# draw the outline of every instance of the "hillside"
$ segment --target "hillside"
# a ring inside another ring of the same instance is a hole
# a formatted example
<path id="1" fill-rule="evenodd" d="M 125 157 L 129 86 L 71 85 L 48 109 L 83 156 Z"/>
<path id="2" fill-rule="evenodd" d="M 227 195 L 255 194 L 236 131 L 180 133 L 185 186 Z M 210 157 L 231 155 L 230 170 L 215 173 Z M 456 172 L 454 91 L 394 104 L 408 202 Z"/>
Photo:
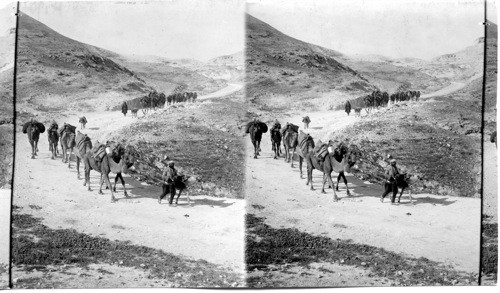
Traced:
<path id="1" fill-rule="evenodd" d="M 497 92 L 497 56 L 498 32 L 497 25 L 489 20 L 488 23 L 487 29 L 486 50 L 486 83 L 485 108 L 486 112 L 491 112 L 496 108 L 497 100 L 496 96 Z"/>
<path id="2" fill-rule="evenodd" d="M 186 91 L 193 91 L 204 94 L 216 91 L 226 85 L 226 80 L 231 78 L 225 75 L 221 78 L 215 74 L 218 70 L 222 70 L 220 66 L 211 66 L 201 61 L 185 59 L 177 60 L 173 60 L 156 56 L 131 56 L 116 55 L 108 57 L 112 60 L 124 65 L 135 73 L 138 77 L 146 82 L 160 92 L 171 93 L 177 86 L 184 86 Z"/>
<path id="3" fill-rule="evenodd" d="M 36 109 L 48 111 L 57 111 L 63 108 L 68 108 L 76 110 L 84 109 L 105 108 L 122 100 L 124 96 L 133 96 L 142 95 L 152 88 L 127 68 L 105 56 L 111 52 L 76 41 L 59 34 L 50 28 L 27 15 L 22 13 L 19 19 L 18 44 L 18 103 L 28 102 Z"/>
<path id="4" fill-rule="evenodd" d="M 13 136 L 14 128 L 13 120 L 14 116 L 13 109 L 13 76 L 14 72 L 13 67 L 14 63 L 15 23 L 15 18 L 10 16 L 14 10 L 15 6 L 9 5 L 3 9 L 0 9 L 0 104 L 2 105 L 0 108 L 0 149 L 2 154 L 0 157 L 0 188 L 9 188 L 12 176 L 13 154 Z"/>
<path id="5" fill-rule="evenodd" d="M 281 104 L 289 107 L 295 102 L 312 98 L 334 91 L 361 93 L 374 89 L 364 77 L 348 66 L 338 61 L 342 55 L 335 51 L 301 41 L 285 35 L 269 25 L 248 14 L 247 16 L 246 78 L 247 82 L 247 96 L 255 102 L 260 102 L 264 104 Z M 282 95 L 282 99 L 278 100 L 270 95 Z"/>

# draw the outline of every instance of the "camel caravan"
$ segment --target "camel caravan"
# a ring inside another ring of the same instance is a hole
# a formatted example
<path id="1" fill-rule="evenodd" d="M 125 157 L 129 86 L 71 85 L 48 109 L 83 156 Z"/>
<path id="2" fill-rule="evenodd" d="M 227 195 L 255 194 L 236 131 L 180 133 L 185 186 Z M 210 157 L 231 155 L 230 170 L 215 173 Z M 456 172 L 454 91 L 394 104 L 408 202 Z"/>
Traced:
<path id="1" fill-rule="evenodd" d="M 163 93 L 158 93 L 155 89 L 147 95 L 139 98 L 139 102 L 140 108 L 144 116 L 149 112 L 157 111 L 156 109 L 162 108 L 166 105 L 164 104 L 171 105 L 178 103 L 190 102 L 194 103 L 197 99 L 198 95 L 196 92 L 176 92 L 178 89 L 173 93 L 167 96 Z M 128 112 L 129 108 L 128 103 L 124 101 L 121 107 L 121 111 L 125 117 Z M 132 118 L 137 117 L 138 108 L 131 108 Z"/>
<path id="2" fill-rule="evenodd" d="M 286 163 L 290 163 L 292 168 L 294 167 L 294 158 L 297 154 L 299 166 L 300 179 L 304 179 L 302 167 L 305 161 L 307 169 L 306 185 L 310 185 L 310 190 L 315 190 L 313 184 L 313 170 L 320 171 L 323 175 L 321 192 L 325 193 L 325 186 L 331 187 L 333 191 L 333 200 L 338 201 L 337 191 L 339 191 L 339 185 L 341 178 L 345 184 L 347 197 L 351 196 L 345 173 L 350 173 L 352 168 L 361 156 L 361 151 L 354 145 L 348 145 L 343 142 L 335 142 L 331 140 L 326 143 L 319 140 L 315 141 L 311 135 L 299 129 L 299 126 L 287 122 L 285 127 L 281 128 L 279 121 L 275 120 L 274 124 L 270 129 L 270 137 L 274 159 L 278 159 L 282 154 Z M 382 202 L 385 197 L 388 193 L 392 193 L 391 202 L 394 204 L 399 189 L 400 191 L 398 202 L 399 203 L 404 190 L 409 188 L 409 174 L 399 174 L 394 160 L 391 160 L 391 166 L 393 174 L 385 184 L 385 192 L 381 197 Z M 247 123 L 245 132 L 249 134 L 252 143 L 254 147 L 254 159 L 257 159 L 261 152 L 260 143 L 262 138 L 262 134 L 267 132 L 268 129 L 267 124 L 255 118 L 251 122 Z M 304 116 L 302 120 L 305 128 L 309 127 L 310 120 L 308 116 Z M 332 178 L 332 172 L 338 173 L 336 185 Z M 283 144 L 284 152 L 281 152 L 280 144 Z M 410 192 L 410 203 L 413 203 Z"/>
<path id="3" fill-rule="evenodd" d="M 60 154 L 62 162 L 71 168 L 71 156 L 74 155 L 76 162 L 77 180 L 81 180 L 80 165 L 82 162 L 84 166 L 84 181 L 83 186 L 87 186 L 87 191 L 92 191 L 90 181 L 90 171 L 100 172 L 99 194 L 103 194 L 102 187 L 104 183 L 111 193 L 111 202 L 117 202 L 115 195 L 116 187 L 119 179 L 122 185 L 124 197 L 129 197 L 122 174 L 126 174 L 135 170 L 134 164 L 139 156 L 133 147 L 129 145 L 125 146 L 119 143 L 112 141 L 107 141 L 105 144 L 98 141 L 93 142 L 90 137 L 78 130 L 76 126 L 66 123 L 65 122 L 60 128 L 54 119 L 47 131 L 50 155 L 53 161 Z M 40 134 L 45 132 L 45 126 L 41 123 L 33 119 L 23 125 L 22 132 L 27 134 L 32 150 L 31 159 L 35 159 L 39 152 L 38 145 Z M 174 177 L 172 182 L 166 183 L 162 182 L 163 188 L 162 192 L 159 196 L 159 203 L 167 193 L 171 196 L 169 202 L 171 205 L 177 190 L 179 192 L 176 201 L 176 205 L 183 190 L 186 190 L 186 183 L 190 176 L 180 175 Z M 110 173 L 116 174 L 113 186 L 110 179 Z M 87 121 L 82 122 L 82 116 L 79 120 L 83 129 Z M 62 146 L 59 154 L 58 144 Z M 188 205 L 190 200 L 188 196 Z"/>
<path id="4" fill-rule="evenodd" d="M 356 100 L 362 101 L 361 104 L 364 105 L 364 108 L 367 114 L 371 113 L 373 109 L 378 109 L 381 107 L 387 107 L 391 103 L 393 104 L 406 101 L 418 101 L 421 95 L 420 91 L 399 91 L 390 95 L 385 91 L 375 90 L 371 94 L 364 96 L 360 97 Z M 353 107 L 350 101 L 346 101 L 344 109 L 348 116 L 353 108 L 356 117 L 361 116 L 361 109 L 360 102 L 357 102 L 357 107 Z"/>

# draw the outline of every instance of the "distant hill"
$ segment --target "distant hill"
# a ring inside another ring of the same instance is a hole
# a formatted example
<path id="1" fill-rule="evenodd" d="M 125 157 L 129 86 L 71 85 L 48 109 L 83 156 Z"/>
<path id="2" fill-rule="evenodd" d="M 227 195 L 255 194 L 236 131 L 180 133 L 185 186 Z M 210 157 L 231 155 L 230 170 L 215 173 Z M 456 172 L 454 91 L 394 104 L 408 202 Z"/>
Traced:
<path id="1" fill-rule="evenodd" d="M 33 105 L 37 105 L 39 109 L 47 111 L 70 107 L 83 108 L 107 107 L 120 101 L 122 96 L 134 96 L 143 95 L 153 89 L 127 68 L 105 56 L 115 54 L 109 51 L 76 41 L 60 34 L 26 14 L 22 12 L 19 19 L 17 64 L 18 76 L 18 102 L 28 101 Z"/>
<path id="2" fill-rule="evenodd" d="M 251 99 L 258 97 L 262 100 L 271 94 L 280 95 L 290 95 L 289 99 L 296 100 L 303 96 L 317 96 L 333 90 L 362 93 L 372 90 L 373 86 L 369 84 L 365 78 L 353 69 L 339 61 L 342 54 L 333 50 L 325 48 L 298 40 L 284 34 L 271 26 L 252 16 L 247 14 L 246 49 L 246 74 L 247 96 Z"/>
<path id="3" fill-rule="evenodd" d="M 497 100 L 497 67 L 498 35 L 497 24 L 490 21 L 488 21 L 486 36 L 486 84 L 485 107 L 486 111 L 492 111 L 496 108 Z"/>

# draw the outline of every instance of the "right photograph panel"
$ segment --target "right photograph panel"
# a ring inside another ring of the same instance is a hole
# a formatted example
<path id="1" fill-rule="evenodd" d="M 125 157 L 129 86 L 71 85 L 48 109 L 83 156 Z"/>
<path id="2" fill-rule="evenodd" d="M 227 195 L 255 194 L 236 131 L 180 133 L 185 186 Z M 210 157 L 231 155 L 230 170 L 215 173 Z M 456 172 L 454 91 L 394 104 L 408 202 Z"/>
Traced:
<path id="1" fill-rule="evenodd" d="M 481 1 L 321 1 L 247 1 L 246 30 L 246 92 L 248 104 L 246 179 L 247 214 L 246 219 L 246 259 L 249 288 L 307 287 L 480 285 L 481 265 L 481 190 L 496 190 L 496 180 L 482 181 L 484 143 L 495 154 L 495 144 L 490 143 L 490 135 L 495 128 L 496 100 L 483 101 L 483 77 L 485 42 L 485 4 Z M 488 22 L 488 29 L 494 33 L 496 68 L 496 19 Z M 483 111 L 488 114 L 483 125 Z"/>

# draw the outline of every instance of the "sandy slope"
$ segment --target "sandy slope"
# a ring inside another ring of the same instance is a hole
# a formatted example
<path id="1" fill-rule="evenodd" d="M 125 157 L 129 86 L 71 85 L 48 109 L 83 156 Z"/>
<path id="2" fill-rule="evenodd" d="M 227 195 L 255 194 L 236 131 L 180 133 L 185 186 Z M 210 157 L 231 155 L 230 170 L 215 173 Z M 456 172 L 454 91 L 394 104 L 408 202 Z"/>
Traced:
<path id="1" fill-rule="evenodd" d="M 70 169 L 58 159 L 54 161 L 50 159 L 46 134 L 42 134 L 39 145 L 40 155 L 34 160 L 30 159 L 30 147 L 25 134 L 17 133 L 16 172 L 14 187 L 15 192 L 13 204 L 22 207 L 24 211 L 43 218 L 43 223 L 52 228 L 73 228 L 80 232 L 120 240 L 128 240 L 135 244 L 143 245 L 194 259 L 202 259 L 228 267 L 238 272 L 243 271 L 243 227 L 244 201 L 240 200 L 202 196 L 191 197 L 192 205 L 188 207 L 185 197 L 180 199 L 178 207 L 171 207 L 165 201 L 160 206 L 156 200 L 161 188 L 136 181 L 125 175 L 128 191 L 131 198 L 125 199 L 120 185 L 117 189 L 118 202 L 110 204 L 110 192 L 106 189 L 103 196 L 98 194 L 98 173 L 91 171 L 91 184 L 93 191 L 89 192 L 82 185 L 84 180 L 77 180 L 74 162 Z M 88 122 L 85 132 L 94 140 L 105 141 L 108 134 L 134 121 L 118 112 L 99 112 L 86 115 Z M 63 121 L 56 121 L 60 124 L 67 122 L 77 125 L 78 118 L 74 115 Z M 83 167 L 80 168 L 83 176 Z"/>
<path id="2" fill-rule="evenodd" d="M 382 190 L 381 186 L 361 181 L 348 174 L 349 187 L 353 196 L 348 198 L 345 191 L 345 185 L 341 183 L 338 195 L 342 199 L 335 204 L 331 188 L 327 190 L 327 194 L 320 194 L 321 172 L 313 171 L 313 178 L 316 191 L 311 191 L 299 177 L 298 163 L 293 170 L 283 159 L 273 160 L 269 135 L 265 133 L 262 143 L 262 156 L 254 160 L 248 154 L 246 189 L 252 191 L 247 193 L 247 212 L 266 218 L 266 223 L 274 227 L 296 228 L 302 231 L 335 239 L 351 239 L 357 243 L 371 245 L 415 257 L 422 257 L 452 265 L 455 269 L 478 273 L 479 262 L 480 210 L 481 200 L 473 198 L 460 198 L 427 194 L 415 194 L 416 205 L 410 205 L 407 196 L 403 196 L 401 205 L 390 205 L 388 200 L 382 204 L 379 200 Z M 316 139 L 325 138 L 327 134 L 355 122 L 357 118 L 339 112 L 307 113 L 312 119 L 308 132 Z M 292 122 L 302 126 L 301 119 L 299 116 L 288 119 L 282 119 L 281 123 Z M 261 205 L 264 209 L 253 208 L 252 205 Z M 253 151 L 249 138 L 247 147 Z M 304 175 L 307 170 L 303 165 Z"/>

